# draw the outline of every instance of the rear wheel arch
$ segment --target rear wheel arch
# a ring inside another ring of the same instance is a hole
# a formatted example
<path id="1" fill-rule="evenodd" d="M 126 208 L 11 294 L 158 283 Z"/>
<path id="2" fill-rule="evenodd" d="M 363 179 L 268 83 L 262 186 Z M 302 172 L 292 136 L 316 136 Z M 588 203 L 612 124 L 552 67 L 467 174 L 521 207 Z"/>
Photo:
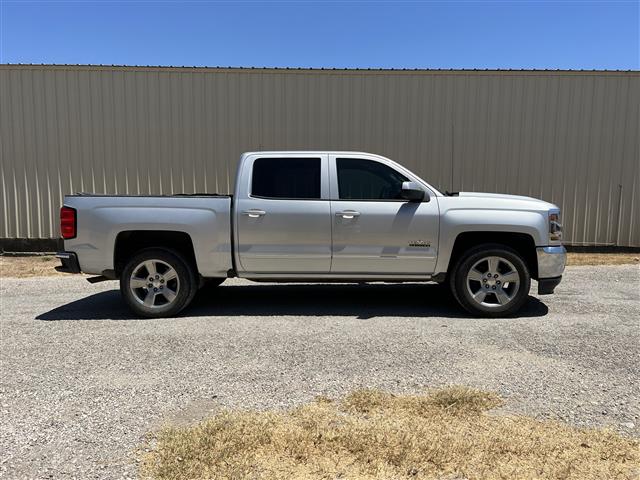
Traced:
<path id="1" fill-rule="evenodd" d="M 129 230 L 119 232 L 115 239 L 114 248 L 114 261 L 113 263 L 116 277 L 120 275 L 131 257 L 135 255 L 142 250 L 152 248 L 168 249 L 177 253 L 198 272 L 198 267 L 192 239 L 188 233 L 180 231 L 148 230 Z"/>

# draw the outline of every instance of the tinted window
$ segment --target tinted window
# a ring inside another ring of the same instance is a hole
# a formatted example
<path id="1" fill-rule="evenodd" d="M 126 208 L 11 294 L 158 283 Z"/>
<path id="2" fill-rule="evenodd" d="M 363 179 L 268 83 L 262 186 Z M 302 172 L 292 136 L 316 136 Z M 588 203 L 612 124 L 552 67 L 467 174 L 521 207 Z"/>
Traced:
<path id="1" fill-rule="evenodd" d="M 339 199 L 356 200 L 381 200 L 402 199 L 401 192 L 402 183 L 409 180 L 392 168 L 378 162 L 360 159 L 337 159 L 337 166 Z"/>
<path id="2" fill-rule="evenodd" d="M 253 170 L 251 194 L 255 196 L 273 198 L 306 199 L 320 199 L 321 179 L 321 160 L 317 158 L 260 158 L 253 163 Z"/>

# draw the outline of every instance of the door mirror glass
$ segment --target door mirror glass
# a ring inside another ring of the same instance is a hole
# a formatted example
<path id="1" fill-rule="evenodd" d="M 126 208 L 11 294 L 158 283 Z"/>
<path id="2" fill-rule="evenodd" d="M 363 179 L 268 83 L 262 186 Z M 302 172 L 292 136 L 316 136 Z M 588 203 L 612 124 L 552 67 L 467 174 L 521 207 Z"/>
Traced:
<path id="1" fill-rule="evenodd" d="M 402 198 L 412 202 L 416 202 L 423 201 L 426 196 L 427 202 L 429 197 L 425 195 L 425 191 L 415 182 L 406 181 L 402 183 L 401 194 Z"/>

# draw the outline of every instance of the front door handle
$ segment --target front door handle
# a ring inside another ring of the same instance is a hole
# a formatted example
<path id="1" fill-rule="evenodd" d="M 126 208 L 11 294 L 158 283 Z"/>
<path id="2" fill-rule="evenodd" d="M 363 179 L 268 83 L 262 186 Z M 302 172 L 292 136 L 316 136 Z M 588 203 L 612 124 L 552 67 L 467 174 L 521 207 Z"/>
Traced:
<path id="1" fill-rule="evenodd" d="M 356 217 L 360 216 L 360 212 L 358 212 L 354 210 L 344 210 L 346 211 L 341 211 L 336 213 L 336 215 L 345 219 L 352 219 Z"/>
<path id="2" fill-rule="evenodd" d="M 241 213 L 248 216 L 251 218 L 257 218 L 261 216 L 263 216 L 267 213 L 263 210 L 255 209 L 252 209 L 244 211 Z"/>

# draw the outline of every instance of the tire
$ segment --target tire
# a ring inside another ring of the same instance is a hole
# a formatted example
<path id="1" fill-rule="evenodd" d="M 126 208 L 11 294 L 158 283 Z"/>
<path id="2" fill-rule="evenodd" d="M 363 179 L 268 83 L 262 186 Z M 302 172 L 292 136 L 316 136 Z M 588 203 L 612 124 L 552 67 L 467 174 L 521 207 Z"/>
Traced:
<path id="1" fill-rule="evenodd" d="M 473 315 L 487 317 L 502 317 L 514 315 L 527 300 L 530 288 L 531 280 L 530 274 L 525 262 L 518 252 L 507 246 L 498 244 L 484 244 L 473 248 L 464 254 L 456 263 L 449 277 L 451 291 L 458 302 L 464 309 Z"/>
<path id="2" fill-rule="evenodd" d="M 149 318 L 170 317 L 176 315 L 190 303 L 198 289 L 198 283 L 194 268 L 178 253 L 172 250 L 159 248 L 149 248 L 137 252 L 126 264 L 121 274 L 120 281 L 121 293 L 125 301 L 134 313 L 140 316 Z"/>

